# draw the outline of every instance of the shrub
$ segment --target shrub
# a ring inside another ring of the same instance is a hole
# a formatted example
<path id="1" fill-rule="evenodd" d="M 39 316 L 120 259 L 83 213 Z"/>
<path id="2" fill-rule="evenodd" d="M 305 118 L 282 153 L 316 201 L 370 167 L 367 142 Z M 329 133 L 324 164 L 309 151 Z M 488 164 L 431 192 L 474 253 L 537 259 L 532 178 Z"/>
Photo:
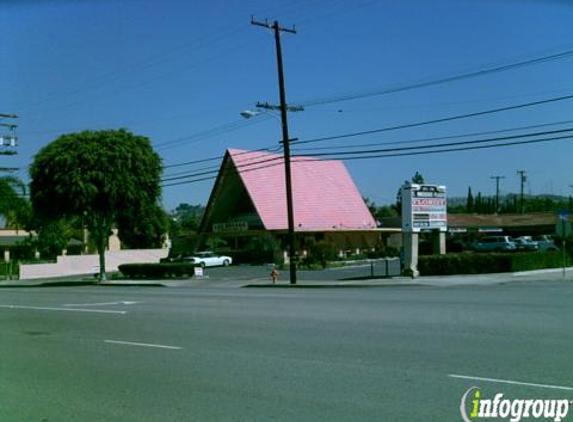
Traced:
<path id="1" fill-rule="evenodd" d="M 391 257 L 400 257 L 400 251 L 398 248 L 390 246 L 381 246 L 372 251 L 365 252 L 368 259 L 384 258 Z"/>
<path id="2" fill-rule="evenodd" d="M 244 264 L 264 264 L 273 263 L 274 259 L 273 252 L 272 250 L 258 250 L 251 249 L 247 250 L 232 251 L 233 264 L 237 265 Z"/>
<path id="3" fill-rule="evenodd" d="M 10 261 L 12 262 L 6 263 L 4 262 L 0 263 L 0 277 L 3 279 L 8 277 L 11 278 L 19 278 L 19 263 L 15 261 Z"/>
<path id="4" fill-rule="evenodd" d="M 123 264 L 118 267 L 121 273 L 126 277 L 136 279 L 161 279 L 166 278 L 189 277 L 194 275 L 194 269 L 195 265 L 187 263 L 151 263 L 149 264 Z"/>
<path id="5" fill-rule="evenodd" d="M 328 261 L 332 261 L 336 259 L 338 250 L 337 246 L 333 243 L 326 241 L 319 241 L 309 246 L 308 256 L 304 258 L 303 265 L 306 265 L 310 267 L 314 266 L 319 263 L 324 269 L 326 266 Z"/>
<path id="6" fill-rule="evenodd" d="M 492 253 L 470 254 L 455 254 L 423 256 L 419 257 L 418 269 L 422 275 L 443 275 L 466 274 L 476 274 L 506 272 L 513 272 L 549 268 L 559 268 L 562 264 L 562 258 L 560 253 L 552 252 L 532 252 L 530 253 Z M 566 265 L 569 265 L 570 259 L 568 256 Z"/>

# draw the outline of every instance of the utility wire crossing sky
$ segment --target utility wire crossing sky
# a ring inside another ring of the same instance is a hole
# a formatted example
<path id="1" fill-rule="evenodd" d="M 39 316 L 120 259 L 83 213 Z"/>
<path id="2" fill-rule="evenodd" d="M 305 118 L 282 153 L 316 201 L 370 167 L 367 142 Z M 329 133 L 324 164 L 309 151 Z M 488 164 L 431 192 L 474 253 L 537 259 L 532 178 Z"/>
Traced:
<path id="1" fill-rule="evenodd" d="M 304 106 L 304 111 L 288 114 L 293 154 L 344 160 L 361 193 L 378 204 L 393 203 L 397 188 L 418 170 L 428 182 L 447 185 L 450 196 L 465 196 L 470 185 L 473 191 L 493 196 L 496 186 L 490 175 L 502 175 L 501 194 L 519 191 L 518 168 L 528 173 L 527 193 L 569 195 L 573 177 L 569 168 L 573 149 L 570 133 L 573 87 L 570 75 L 573 67 L 573 3 L 559 0 L 416 0 L 372 0 L 276 1 L 248 0 L 240 3 L 216 0 L 204 3 L 105 0 L 80 2 L 61 0 L 47 2 L 10 0 L 2 2 L 0 20 L 4 32 L 0 57 L 4 64 L 0 81 L 0 113 L 17 114 L 18 156 L 2 156 L 0 166 L 21 168 L 16 175 L 27 181 L 27 169 L 37 151 L 64 133 L 125 127 L 138 135 L 148 136 L 164 160 L 163 203 L 168 210 L 183 202 L 205 204 L 226 148 L 273 152 L 280 155 L 280 120 L 274 111 L 264 111 L 247 120 L 239 114 L 259 103 L 279 104 L 273 33 L 251 26 L 251 16 L 288 27 L 296 26 L 297 34 L 282 39 L 287 101 L 290 106 Z M 279 159 L 237 170 L 256 171 L 257 167 L 282 164 Z"/>

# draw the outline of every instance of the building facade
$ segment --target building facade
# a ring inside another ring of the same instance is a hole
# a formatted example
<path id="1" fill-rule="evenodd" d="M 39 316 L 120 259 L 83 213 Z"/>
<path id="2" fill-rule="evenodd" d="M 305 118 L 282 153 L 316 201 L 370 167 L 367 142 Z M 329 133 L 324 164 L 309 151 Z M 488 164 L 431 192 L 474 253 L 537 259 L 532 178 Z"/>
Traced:
<path id="1" fill-rule="evenodd" d="M 288 260 L 286 239 L 288 231 L 284 163 L 282 155 L 255 151 L 228 150 L 223 160 L 200 227 L 200 248 L 226 250 L 243 261 L 273 262 Z M 291 162 L 295 232 L 298 254 L 303 256 L 313 242 L 324 241 L 335 244 L 340 254 L 353 253 L 375 248 L 381 241 L 381 234 L 394 229 L 378 229 L 376 223 L 343 163 L 339 161 L 313 159 L 306 157 L 294 157 Z"/>

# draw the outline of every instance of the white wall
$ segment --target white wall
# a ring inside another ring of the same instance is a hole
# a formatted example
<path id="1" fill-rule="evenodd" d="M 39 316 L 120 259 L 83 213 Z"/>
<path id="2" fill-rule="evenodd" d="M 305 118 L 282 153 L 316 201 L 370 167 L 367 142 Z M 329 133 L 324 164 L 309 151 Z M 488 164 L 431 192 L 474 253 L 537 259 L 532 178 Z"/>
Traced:
<path id="1" fill-rule="evenodd" d="M 61 277 L 99 273 L 99 255 L 78 255 L 76 256 L 58 256 L 56 263 L 42 264 L 20 264 L 20 279 L 31 279 Z M 105 256 L 106 262 L 106 271 L 111 272 L 118 271 L 118 266 L 122 264 L 133 263 L 158 263 L 160 259 L 166 257 L 169 251 L 168 249 L 148 249 L 144 250 L 131 250 L 107 251 Z"/>

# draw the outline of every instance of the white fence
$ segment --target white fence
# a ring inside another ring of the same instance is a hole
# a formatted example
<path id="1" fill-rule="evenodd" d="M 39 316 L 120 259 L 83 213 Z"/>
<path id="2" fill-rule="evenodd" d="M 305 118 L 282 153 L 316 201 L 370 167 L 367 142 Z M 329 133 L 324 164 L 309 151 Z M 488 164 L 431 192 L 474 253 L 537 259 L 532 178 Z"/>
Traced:
<path id="1" fill-rule="evenodd" d="M 32 279 L 62 277 L 99 273 L 99 255 L 73 255 L 71 256 L 57 256 L 57 263 L 39 264 L 20 264 L 20 279 Z M 131 250 L 107 251 L 105 255 L 106 265 L 106 271 L 111 272 L 118 271 L 118 266 L 122 264 L 133 263 L 157 263 L 161 259 L 168 255 L 169 249 L 146 249 L 144 250 Z"/>

